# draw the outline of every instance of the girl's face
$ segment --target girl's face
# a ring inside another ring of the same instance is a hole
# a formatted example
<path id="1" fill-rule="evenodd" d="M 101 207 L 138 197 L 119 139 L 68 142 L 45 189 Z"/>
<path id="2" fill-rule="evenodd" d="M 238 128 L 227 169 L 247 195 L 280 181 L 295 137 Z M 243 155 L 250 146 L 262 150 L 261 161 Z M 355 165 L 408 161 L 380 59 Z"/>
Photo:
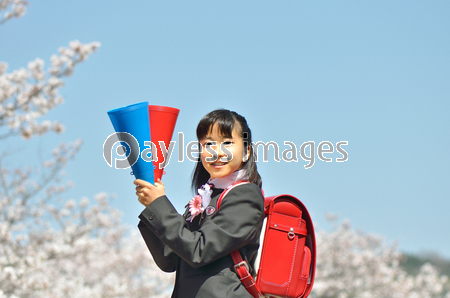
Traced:
<path id="1" fill-rule="evenodd" d="M 239 169 L 240 169 L 243 163 L 244 154 L 243 142 L 239 130 L 240 128 L 238 124 L 234 125 L 231 137 L 226 137 L 219 132 L 218 124 L 214 124 L 211 130 L 203 139 L 199 140 L 202 147 L 201 160 L 204 167 L 209 174 L 211 179 L 225 177 Z M 247 149 L 247 156 L 249 156 L 250 146 Z"/>

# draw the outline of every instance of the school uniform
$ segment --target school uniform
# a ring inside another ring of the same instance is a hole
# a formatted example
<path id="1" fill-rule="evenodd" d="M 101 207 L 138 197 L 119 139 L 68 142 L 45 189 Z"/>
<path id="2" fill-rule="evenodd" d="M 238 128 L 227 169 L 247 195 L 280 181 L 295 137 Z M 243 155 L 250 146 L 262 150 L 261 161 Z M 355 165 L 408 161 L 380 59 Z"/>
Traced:
<path id="1" fill-rule="evenodd" d="M 220 210 L 216 210 L 216 203 L 223 189 L 213 188 L 209 206 L 202 214 L 195 217 L 191 222 L 188 208 L 183 217 L 178 213 L 166 196 L 159 197 L 147 207 L 140 215 L 139 229 L 158 267 L 165 272 L 171 272 L 176 271 L 176 280 L 172 297 L 181 298 L 188 298 L 192 297 L 201 298 L 252 297 L 241 283 L 233 267 L 233 263 L 230 253 L 238 248 L 242 256 L 250 266 L 252 276 L 257 273 L 252 271 L 257 253 L 262 223 L 264 216 L 264 198 L 259 187 L 251 183 L 235 186 L 226 196 L 221 203 Z"/>

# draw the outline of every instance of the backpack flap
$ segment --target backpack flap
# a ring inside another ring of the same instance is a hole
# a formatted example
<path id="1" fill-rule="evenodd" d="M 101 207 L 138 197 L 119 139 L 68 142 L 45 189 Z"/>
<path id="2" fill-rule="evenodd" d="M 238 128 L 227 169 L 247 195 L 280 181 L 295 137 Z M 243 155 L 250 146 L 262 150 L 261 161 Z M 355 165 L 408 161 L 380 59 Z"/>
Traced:
<path id="1" fill-rule="evenodd" d="M 263 294 L 267 297 L 307 297 L 312 289 L 314 279 L 316 255 L 315 240 L 313 225 L 309 214 L 304 205 L 295 197 L 288 195 L 279 195 L 265 198 L 266 211 L 265 209 L 267 220 L 265 234 L 262 246 L 261 259 L 257 277 L 257 284 Z"/>

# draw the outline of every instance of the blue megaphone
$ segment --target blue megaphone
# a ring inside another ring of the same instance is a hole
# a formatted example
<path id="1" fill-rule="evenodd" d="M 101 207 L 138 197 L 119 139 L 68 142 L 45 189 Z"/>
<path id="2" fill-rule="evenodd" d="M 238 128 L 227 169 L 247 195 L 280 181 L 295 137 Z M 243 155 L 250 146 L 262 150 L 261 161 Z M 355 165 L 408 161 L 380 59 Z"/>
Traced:
<path id="1" fill-rule="evenodd" d="M 137 179 L 141 179 L 153 184 L 154 184 L 154 173 L 153 162 L 148 162 L 140 157 L 140 152 L 146 147 L 144 142 L 151 141 L 149 122 L 148 102 L 142 102 L 111 110 L 107 112 L 119 139 L 121 143 L 126 149 L 126 154 L 128 162 L 132 169 L 134 175 Z M 136 144 L 138 144 L 138 148 L 136 148 Z"/>

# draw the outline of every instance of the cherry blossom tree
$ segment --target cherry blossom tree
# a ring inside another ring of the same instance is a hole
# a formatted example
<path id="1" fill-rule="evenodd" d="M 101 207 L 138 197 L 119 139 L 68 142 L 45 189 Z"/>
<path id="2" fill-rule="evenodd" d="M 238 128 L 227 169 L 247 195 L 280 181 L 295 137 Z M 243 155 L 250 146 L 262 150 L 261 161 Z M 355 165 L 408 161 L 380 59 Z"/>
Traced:
<path id="1" fill-rule="evenodd" d="M 317 233 L 317 261 L 316 278 L 311 297 L 406 297 L 411 298 L 418 297 L 450 297 L 449 282 L 447 276 L 443 276 L 429 263 L 423 265 L 417 275 L 408 275 L 400 265 L 403 256 L 397 249 L 395 244 L 387 244 L 383 237 L 366 233 L 362 231 L 355 231 L 348 220 L 338 222 L 336 216 L 329 216 L 329 220 L 333 223 L 334 229 L 329 232 L 321 231 Z"/>
<path id="2" fill-rule="evenodd" d="M 96 194 L 92 203 L 87 197 L 77 200 L 65 200 L 63 194 L 72 184 L 64 178 L 64 168 L 69 160 L 77 154 L 82 142 L 78 140 L 70 143 L 63 143 L 53 150 L 42 164 L 23 168 L 9 165 L 12 156 L 1 151 L 0 162 L 0 297 L 167 297 L 173 283 L 173 275 L 162 273 L 156 266 L 136 229 L 129 228 L 121 222 L 121 214 L 109 205 L 109 195 L 104 193 Z M 64 79 L 72 74 L 76 66 L 85 60 L 100 47 L 98 42 L 84 44 L 73 40 L 68 47 L 62 47 L 50 59 L 50 66 L 46 71 L 44 61 L 38 58 L 28 64 L 26 68 L 10 71 L 6 62 L 0 62 L 0 138 L 4 145 L 5 139 L 26 142 L 33 137 L 39 137 L 51 131 L 62 133 L 64 128 L 61 123 L 45 119 L 46 113 L 64 102 L 59 90 L 64 86 Z M 27 1 L 18 0 L 0 0 L 0 24 L 21 16 L 26 12 Z"/>

